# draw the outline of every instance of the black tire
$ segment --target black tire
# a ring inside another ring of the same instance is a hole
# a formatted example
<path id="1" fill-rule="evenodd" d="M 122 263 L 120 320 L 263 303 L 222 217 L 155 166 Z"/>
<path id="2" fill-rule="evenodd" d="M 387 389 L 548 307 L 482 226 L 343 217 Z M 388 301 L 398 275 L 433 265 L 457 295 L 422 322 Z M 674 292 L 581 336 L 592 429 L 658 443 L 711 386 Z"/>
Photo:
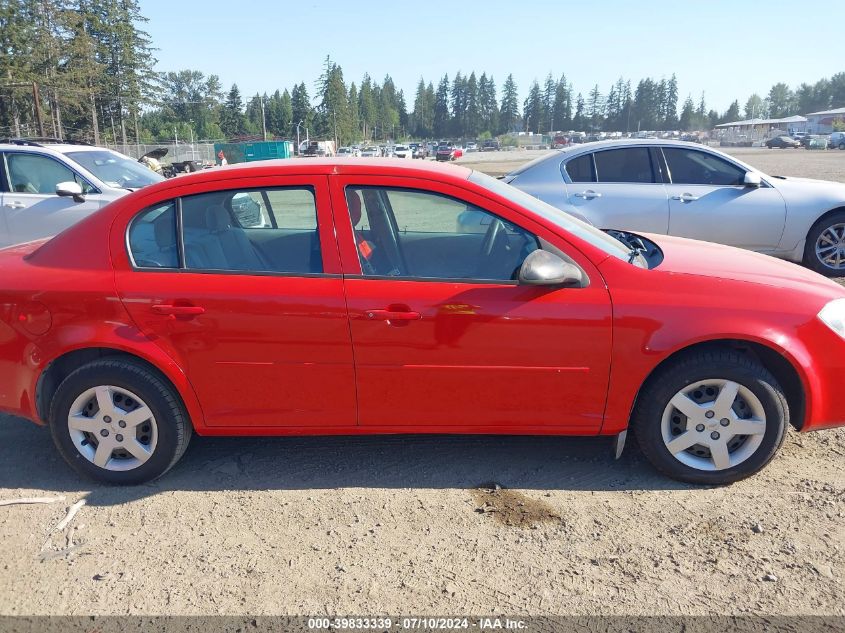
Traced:
<path id="1" fill-rule="evenodd" d="M 823 275 L 832 277 L 845 276 L 845 269 L 838 270 L 830 267 L 823 263 L 817 256 L 815 250 L 815 245 L 822 232 L 833 225 L 841 223 L 845 223 L 845 211 L 838 211 L 816 222 L 809 231 L 805 244 L 805 248 L 803 262 L 807 267 Z"/>
<path id="2" fill-rule="evenodd" d="M 783 443 L 789 422 L 789 409 L 783 392 L 773 375 L 758 362 L 742 353 L 725 348 L 690 354 L 666 366 L 650 379 L 639 395 L 631 423 L 631 430 L 643 453 L 656 469 L 674 479 L 687 483 L 711 485 L 722 485 L 734 483 L 757 473 L 770 462 Z M 662 436 L 661 423 L 664 410 L 672 398 L 685 387 L 707 378 L 722 378 L 736 382 L 749 389 L 762 403 L 766 416 L 766 429 L 760 445 L 746 460 L 730 468 L 712 471 L 698 470 L 677 460 L 667 448 Z"/>
<path id="3" fill-rule="evenodd" d="M 845 142 L 842 142 L 838 145 L 838 149 L 841 150 L 845 150 Z"/>
<path id="4" fill-rule="evenodd" d="M 120 485 L 137 485 L 156 479 L 169 470 L 181 457 L 187 448 L 192 432 L 192 426 L 180 398 L 175 390 L 163 377 L 140 362 L 114 358 L 94 361 L 80 367 L 70 374 L 59 386 L 51 402 L 49 413 L 49 425 L 54 442 L 65 460 L 80 474 L 104 483 Z M 73 403 L 85 390 L 102 385 L 110 385 L 128 390 L 136 394 L 150 409 L 155 417 L 158 433 L 157 444 L 151 456 L 141 465 L 131 470 L 115 471 L 99 467 L 82 455 L 73 442 L 68 425 L 68 414 Z"/>

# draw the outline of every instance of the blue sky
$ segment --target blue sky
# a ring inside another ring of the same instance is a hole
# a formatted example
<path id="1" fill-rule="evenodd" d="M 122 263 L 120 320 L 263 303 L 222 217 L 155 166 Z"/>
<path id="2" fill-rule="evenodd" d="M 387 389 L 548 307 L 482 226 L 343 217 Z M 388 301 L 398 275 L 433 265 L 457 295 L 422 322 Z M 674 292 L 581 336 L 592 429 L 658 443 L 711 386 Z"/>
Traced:
<path id="1" fill-rule="evenodd" d="M 436 83 L 445 72 L 452 78 L 457 70 L 493 73 L 499 90 L 508 73 L 513 73 L 523 99 L 532 81 L 563 72 L 585 96 L 596 82 L 603 94 L 620 75 L 632 79 L 677 75 L 681 104 L 689 92 L 697 102 L 703 89 L 708 106 L 723 112 L 736 97 L 742 105 L 753 91 L 765 96 L 772 84 L 783 80 L 792 87 L 845 71 L 845 45 L 840 34 L 845 18 L 845 3 L 831 2 L 684 0 L 646 2 L 539 0 L 421 0 L 410 2 L 399 0 L 337 0 L 293 2 L 288 0 L 140 0 L 141 12 L 151 20 L 146 26 L 157 48 L 158 70 L 165 71 L 191 68 L 219 76 L 226 90 L 235 81 L 245 95 L 285 88 L 304 80 L 311 95 L 327 54 L 342 67 L 346 81 L 359 82 L 365 71 L 379 80 L 389 73 L 404 92 L 410 109 L 419 76 Z"/>

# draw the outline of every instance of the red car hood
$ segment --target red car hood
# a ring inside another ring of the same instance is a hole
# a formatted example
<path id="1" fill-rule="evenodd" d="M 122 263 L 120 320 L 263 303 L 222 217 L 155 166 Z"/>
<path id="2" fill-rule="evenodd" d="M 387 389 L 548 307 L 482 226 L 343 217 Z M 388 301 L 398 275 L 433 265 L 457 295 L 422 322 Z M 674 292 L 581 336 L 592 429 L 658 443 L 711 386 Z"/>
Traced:
<path id="1" fill-rule="evenodd" d="M 669 236 L 644 234 L 662 249 L 665 259 L 655 270 L 676 274 L 683 274 L 726 279 L 744 282 L 767 285 L 777 288 L 813 289 L 838 296 L 845 296 L 845 289 L 823 276 L 796 264 L 758 253 L 714 243 Z"/>

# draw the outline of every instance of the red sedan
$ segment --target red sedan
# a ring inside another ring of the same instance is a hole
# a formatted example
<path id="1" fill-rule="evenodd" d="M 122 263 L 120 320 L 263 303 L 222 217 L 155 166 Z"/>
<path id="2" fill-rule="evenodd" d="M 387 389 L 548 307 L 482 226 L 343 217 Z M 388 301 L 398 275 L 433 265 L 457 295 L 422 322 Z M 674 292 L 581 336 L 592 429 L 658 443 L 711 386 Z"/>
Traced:
<path id="1" fill-rule="evenodd" d="M 461 167 L 390 161 L 321 161 L 281 161 L 202 172 L 150 186 L 123 197 L 51 240 L 0 250 L 0 409 L 48 425 L 60 453 L 81 473 L 111 483 L 136 484 L 162 475 L 181 457 L 191 436 L 399 433 L 476 433 L 616 436 L 619 450 L 630 427 L 647 457 L 665 474 L 689 482 L 724 484 L 756 473 L 775 456 L 789 424 L 805 432 L 844 424 L 845 402 L 839 395 L 845 364 L 845 291 L 833 282 L 792 264 L 733 248 L 670 237 L 603 233 L 502 182 Z"/>

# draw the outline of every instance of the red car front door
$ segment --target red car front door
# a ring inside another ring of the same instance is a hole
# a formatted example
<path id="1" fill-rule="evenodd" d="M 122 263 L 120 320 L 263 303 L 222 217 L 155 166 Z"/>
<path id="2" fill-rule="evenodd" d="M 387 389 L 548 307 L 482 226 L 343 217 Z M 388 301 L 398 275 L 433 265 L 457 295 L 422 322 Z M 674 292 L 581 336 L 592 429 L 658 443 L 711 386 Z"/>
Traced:
<path id="1" fill-rule="evenodd" d="M 579 253 L 563 244 L 564 253 L 582 268 L 590 280 L 585 288 L 555 288 L 518 285 L 511 279 L 525 255 L 546 239 L 544 249 L 562 240 L 526 217 L 466 189 L 408 178 L 333 176 L 331 186 L 338 238 L 340 242 L 355 359 L 360 426 L 399 430 L 597 433 L 601 425 L 609 377 L 611 346 L 611 303 L 599 272 Z M 505 221 L 491 240 L 489 227 L 500 219 Z"/>
<path id="2" fill-rule="evenodd" d="M 220 191 L 208 191 L 210 185 L 194 186 L 198 193 L 153 204 L 135 217 L 126 237 L 118 236 L 121 248 L 128 244 L 133 260 L 128 267 L 117 264 L 116 281 L 120 298 L 142 332 L 157 341 L 185 370 L 203 408 L 206 426 L 240 429 L 251 427 L 320 427 L 339 429 L 356 425 L 354 374 L 348 321 L 325 176 L 256 178 L 218 184 Z"/>

